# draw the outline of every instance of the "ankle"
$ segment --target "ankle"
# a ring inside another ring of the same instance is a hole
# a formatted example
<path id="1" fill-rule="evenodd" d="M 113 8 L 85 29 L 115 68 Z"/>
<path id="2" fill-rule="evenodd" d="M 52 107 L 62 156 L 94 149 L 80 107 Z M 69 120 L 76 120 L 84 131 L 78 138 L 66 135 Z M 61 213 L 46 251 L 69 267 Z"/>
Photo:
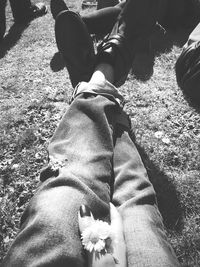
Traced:
<path id="1" fill-rule="evenodd" d="M 108 81 L 111 83 L 115 82 L 114 81 L 114 71 L 113 67 L 109 64 L 105 63 L 100 63 L 96 68 L 89 82 L 90 83 L 100 85 L 102 86 L 105 85 L 105 82 Z"/>

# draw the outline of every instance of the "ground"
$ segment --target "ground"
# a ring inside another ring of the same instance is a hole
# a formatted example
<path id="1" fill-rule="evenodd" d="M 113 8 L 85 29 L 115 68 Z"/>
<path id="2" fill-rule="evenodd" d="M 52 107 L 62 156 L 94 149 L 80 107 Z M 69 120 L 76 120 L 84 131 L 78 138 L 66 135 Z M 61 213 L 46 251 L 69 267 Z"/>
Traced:
<path id="1" fill-rule="evenodd" d="M 163 216 L 168 236 L 182 266 L 200 266 L 200 182 L 199 178 L 200 170 L 200 114 L 199 109 L 192 105 L 177 86 L 174 67 L 177 58 L 181 51 L 182 46 L 188 37 L 189 31 L 164 32 L 157 29 L 152 35 L 148 49 L 144 47 L 137 54 L 133 63 L 133 68 L 126 83 L 118 89 L 126 99 L 126 109 L 130 116 L 135 134 L 136 143 L 158 196 L 158 205 Z M 54 36 L 54 22 L 50 13 L 43 17 L 36 19 L 27 25 L 13 25 L 12 14 L 8 5 L 6 10 L 7 16 L 7 34 L 0 46 L 0 168 L 0 258 L 2 259 L 18 230 L 20 217 L 26 205 L 36 189 L 40 170 L 47 162 L 47 148 L 49 140 L 68 105 L 73 90 L 62 58 L 57 49 Z M 81 4 L 80 0 L 71 1 L 67 4 L 74 10 L 80 10 Z M 49 8 L 49 1 L 45 0 L 45 2 Z"/>

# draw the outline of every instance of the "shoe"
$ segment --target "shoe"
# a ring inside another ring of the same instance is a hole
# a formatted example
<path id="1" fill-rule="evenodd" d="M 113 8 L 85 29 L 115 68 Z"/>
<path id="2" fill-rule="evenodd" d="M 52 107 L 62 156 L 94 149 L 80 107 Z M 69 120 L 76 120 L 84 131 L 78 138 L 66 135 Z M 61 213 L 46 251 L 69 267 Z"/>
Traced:
<path id="1" fill-rule="evenodd" d="M 15 17 L 15 22 L 18 23 L 25 23 L 30 21 L 38 17 L 42 16 L 46 14 L 48 10 L 46 6 L 42 3 L 36 3 L 38 4 L 31 5 L 31 6 L 24 16 L 22 16 L 18 18 Z"/>
<path id="2" fill-rule="evenodd" d="M 66 66 L 68 70 L 71 82 L 74 88 L 79 82 L 84 81 L 88 82 L 91 77 L 95 67 L 95 55 L 93 43 L 92 39 L 88 31 L 86 26 L 78 14 L 68 10 L 69 11 L 64 11 L 58 14 L 56 18 L 55 27 L 55 33 L 56 41 L 58 49 L 61 53 L 65 61 Z"/>
<path id="3" fill-rule="evenodd" d="M 114 80 L 113 84 L 117 87 L 120 87 L 125 82 L 131 67 L 131 65 L 133 61 L 134 56 L 133 51 L 130 47 L 126 39 L 123 35 L 119 34 L 111 34 L 103 40 L 103 41 L 97 48 L 97 64 L 101 62 L 102 63 L 107 63 L 113 66 L 114 70 Z"/>
<path id="4" fill-rule="evenodd" d="M 48 9 L 47 8 L 43 3 L 38 3 L 34 5 L 33 4 L 31 15 L 29 16 L 32 16 L 32 19 L 42 16 L 46 14 L 47 14 Z"/>
<path id="5" fill-rule="evenodd" d="M 120 14 L 114 27 L 112 31 L 103 41 L 98 47 L 97 52 L 97 62 L 101 62 L 103 61 L 112 65 L 114 69 L 114 78 L 115 76 L 114 84 L 117 88 L 125 82 L 131 67 L 138 43 L 142 41 L 144 36 L 150 35 L 156 24 L 157 20 L 157 0 L 150 1 L 148 0 L 128 0 L 125 6 Z"/>
<path id="6" fill-rule="evenodd" d="M 64 0 L 51 0 L 50 3 L 51 12 L 54 19 L 56 19 L 57 15 L 61 12 L 65 10 L 68 10 L 68 8 Z"/>

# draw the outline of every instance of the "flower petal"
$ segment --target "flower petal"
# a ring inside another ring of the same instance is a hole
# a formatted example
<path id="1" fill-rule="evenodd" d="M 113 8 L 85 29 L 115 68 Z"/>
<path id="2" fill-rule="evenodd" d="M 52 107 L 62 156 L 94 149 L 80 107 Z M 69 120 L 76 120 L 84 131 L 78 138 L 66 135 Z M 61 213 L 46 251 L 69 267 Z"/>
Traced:
<path id="1" fill-rule="evenodd" d="M 100 220 L 95 220 L 89 227 L 84 230 L 81 236 L 82 242 L 83 245 L 85 249 L 91 252 L 93 251 L 100 252 L 104 250 L 105 252 L 105 250 L 112 253 L 113 249 L 112 244 L 113 246 L 113 241 L 115 238 L 114 234 L 110 225 L 106 222 L 104 222 Z"/>
<path id="2" fill-rule="evenodd" d="M 98 252 L 100 252 L 105 249 L 105 241 L 101 240 L 99 240 L 94 246 L 94 250 Z"/>

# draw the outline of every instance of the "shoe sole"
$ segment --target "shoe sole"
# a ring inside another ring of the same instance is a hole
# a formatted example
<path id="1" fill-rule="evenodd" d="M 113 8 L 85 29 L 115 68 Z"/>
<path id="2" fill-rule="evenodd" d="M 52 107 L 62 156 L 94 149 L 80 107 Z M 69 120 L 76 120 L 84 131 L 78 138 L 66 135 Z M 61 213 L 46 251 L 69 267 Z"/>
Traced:
<path id="1" fill-rule="evenodd" d="M 95 61 L 95 56 L 92 38 L 89 33 L 86 26 L 78 14 L 68 10 L 66 10 L 60 13 L 59 13 L 56 19 L 55 28 L 55 33 L 56 41 L 58 49 L 61 53 L 65 61 L 66 66 L 68 70 L 71 82 L 74 88 L 80 81 L 89 81 L 94 69 Z"/>

